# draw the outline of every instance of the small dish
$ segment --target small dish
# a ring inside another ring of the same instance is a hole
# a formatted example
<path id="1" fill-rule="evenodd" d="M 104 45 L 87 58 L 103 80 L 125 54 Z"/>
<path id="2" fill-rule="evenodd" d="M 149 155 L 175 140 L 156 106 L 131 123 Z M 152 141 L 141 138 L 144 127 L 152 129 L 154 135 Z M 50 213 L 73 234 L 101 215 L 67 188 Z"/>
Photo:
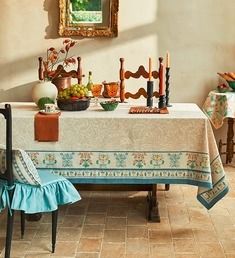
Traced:
<path id="1" fill-rule="evenodd" d="M 230 88 L 234 91 L 235 91 L 235 80 L 233 81 L 227 81 L 228 84 Z"/>
<path id="2" fill-rule="evenodd" d="M 54 112 L 47 112 L 44 110 L 39 110 L 39 113 L 46 115 L 50 115 L 59 114 L 60 112 L 61 111 L 57 110 Z"/>
<path id="3" fill-rule="evenodd" d="M 105 102 L 100 102 L 100 104 L 105 111 L 112 111 L 116 109 L 119 103 L 118 101 L 103 101 Z"/>

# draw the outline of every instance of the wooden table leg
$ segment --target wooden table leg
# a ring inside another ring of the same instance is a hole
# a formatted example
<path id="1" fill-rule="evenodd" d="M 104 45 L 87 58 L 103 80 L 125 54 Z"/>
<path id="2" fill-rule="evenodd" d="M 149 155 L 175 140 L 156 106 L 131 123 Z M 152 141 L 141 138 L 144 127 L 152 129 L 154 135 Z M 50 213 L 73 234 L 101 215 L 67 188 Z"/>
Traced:
<path id="1" fill-rule="evenodd" d="M 149 191 L 148 194 L 148 220 L 154 222 L 160 222 L 160 218 L 158 206 L 157 197 L 157 185 L 153 184 L 155 185 L 152 185 L 152 191 Z"/>
<path id="2" fill-rule="evenodd" d="M 228 123 L 227 136 L 226 153 L 226 164 L 231 163 L 233 158 L 234 150 L 234 141 L 233 143 L 234 132 L 233 128 L 234 122 L 233 118 L 228 118 Z"/>
<path id="3" fill-rule="evenodd" d="M 170 184 L 165 184 L 165 191 L 169 191 L 170 187 Z"/>

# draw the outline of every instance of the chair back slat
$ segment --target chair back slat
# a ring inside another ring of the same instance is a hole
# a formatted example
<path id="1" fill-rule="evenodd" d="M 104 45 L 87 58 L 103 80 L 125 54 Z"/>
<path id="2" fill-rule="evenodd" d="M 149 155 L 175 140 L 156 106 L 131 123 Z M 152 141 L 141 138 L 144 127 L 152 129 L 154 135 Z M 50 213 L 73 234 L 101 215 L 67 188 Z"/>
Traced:
<path id="1" fill-rule="evenodd" d="M 63 67 L 62 65 L 59 65 L 55 71 L 56 76 L 55 78 L 59 77 L 58 76 L 66 77 L 70 76 L 68 77 L 76 78 L 78 83 L 78 84 L 82 84 L 82 78 L 86 76 L 82 73 L 81 61 L 81 57 L 77 57 L 77 69 L 75 70 L 66 71 Z M 43 59 L 44 58 L 40 57 L 38 58 L 39 62 L 38 74 L 39 80 L 43 80 L 45 79 L 45 75 L 48 74 L 49 70 L 44 67 L 43 63 Z"/>
<path id="2" fill-rule="evenodd" d="M 136 72 L 132 72 L 128 70 L 125 70 L 124 65 L 124 58 L 120 58 L 120 68 L 119 72 L 120 84 L 120 101 L 123 102 L 127 99 L 130 98 L 137 99 L 143 96 L 146 98 L 148 92 L 144 91 L 144 88 L 139 88 L 138 92 L 134 93 L 132 93 L 128 91 L 125 90 L 125 79 L 129 79 L 131 78 L 138 79 L 141 77 L 142 77 L 146 79 L 153 77 L 154 79 L 158 79 L 161 80 L 161 78 L 159 76 L 159 71 L 155 70 L 150 72 L 151 71 L 147 71 L 143 65 L 140 65 L 137 71 Z M 153 96 L 157 98 L 159 97 L 159 95 L 158 91 L 154 91 Z"/>

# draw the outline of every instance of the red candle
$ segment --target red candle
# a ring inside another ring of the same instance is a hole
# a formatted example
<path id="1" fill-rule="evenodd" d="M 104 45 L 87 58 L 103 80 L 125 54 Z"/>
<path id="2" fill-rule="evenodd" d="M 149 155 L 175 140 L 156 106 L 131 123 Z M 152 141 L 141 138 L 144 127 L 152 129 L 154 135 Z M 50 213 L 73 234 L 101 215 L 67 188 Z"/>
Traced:
<path id="1" fill-rule="evenodd" d="M 167 52 L 166 57 L 166 68 L 170 68 L 170 56 L 169 52 Z"/>
<path id="2" fill-rule="evenodd" d="M 149 81 L 151 81 L 152 77 L 152 61 L 150 57 L 149 59 Z"/>

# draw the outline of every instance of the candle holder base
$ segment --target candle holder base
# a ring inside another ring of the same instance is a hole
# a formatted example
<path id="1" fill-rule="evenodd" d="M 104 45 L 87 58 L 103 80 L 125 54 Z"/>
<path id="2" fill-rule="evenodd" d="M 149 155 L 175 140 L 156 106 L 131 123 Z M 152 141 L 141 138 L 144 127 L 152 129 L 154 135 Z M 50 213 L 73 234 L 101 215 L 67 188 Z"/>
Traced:
<path id="1" fill-rule="evenodd" d="M 147 106 L 148 107 L 152 107 L 153 105 L 153 81 L 147 81 L 147 104 L 146 102 Z"/>
<path id="2" fill-rule="evenodd" d="M 158 108 L 161 109 L 166 107 L 165 96 L 166 95 L 160 95 L 159 97 Z"/>
<path id="3" fill-rule="evenodd" d="M 167 107 L 162 108 L 152 107 L 138 106 L 134 106 L 136 107 L 132 107 L 129 109 L 129 113 L 132 114 L 169 114 L 169 112 L 167 108 Z"/>
<path id="4" fill-rule="evenodd" d="M 147 98 L 147 107 L 153 107 L 153 99 L 151 98 Z"/>

